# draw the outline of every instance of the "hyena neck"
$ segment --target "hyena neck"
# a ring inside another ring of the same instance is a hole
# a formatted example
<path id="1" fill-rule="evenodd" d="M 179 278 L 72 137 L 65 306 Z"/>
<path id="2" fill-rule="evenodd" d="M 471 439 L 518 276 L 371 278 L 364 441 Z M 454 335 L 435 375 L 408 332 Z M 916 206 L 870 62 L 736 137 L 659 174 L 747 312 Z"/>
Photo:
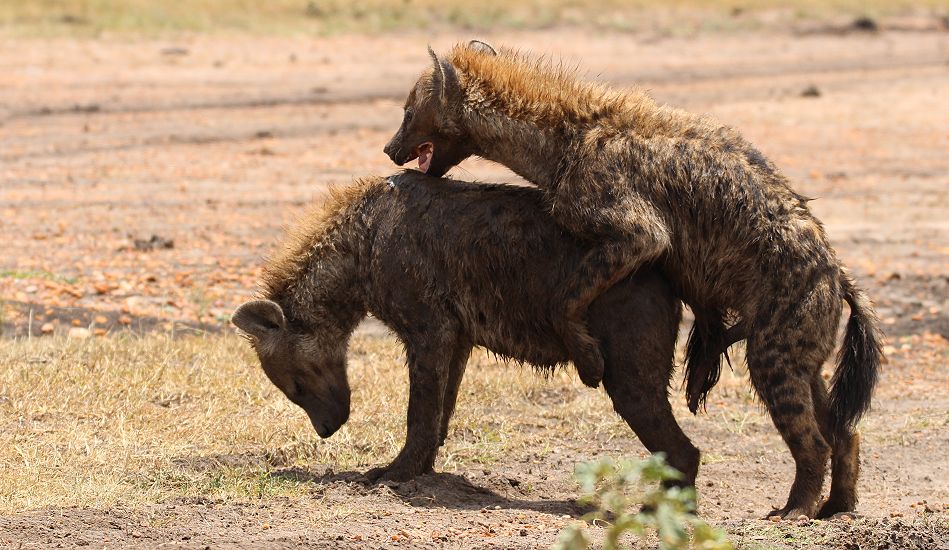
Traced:
<path id="1" fill-rule="evenodd" d="M 500 111 L 470 111 L 465 122 L 471 139 L 475 142 L 480 157 L 502 164 L 526 180 L 542 188 L 548 188 L 555 185 L 567 152 L 565 140 L 555 132 L 543 129 L 535 122 L 513 118 Z"/>
<path id="2" fill-rule="evenodd" d="M 476 145 L 480 156 L 501 163 L 540 187 L 555 187 L 564 169 L 582 160 L 584 137 L 593 130 L 607 135 L 626 134 L 629 139 L 657 134 L 674 134 L 684 119 L 681 113 L 659 107 L 643 89 L 617 91 L 596 83 L 580 81 L 572 71 L 559 68 L 540 59 L 509 52 L 491 56 L 461 45 L 450 53 L 450 60 L 457 73 L 461 90 L 463 123 Z"/>
<path id="3" fill-rule="evenodd" d="M 268 262 L 262 277 L 262 296 L 280 304 L 289 320 L 303 327 L 321 327 L 347 337 L 366 315 L 364 277 L 359 267 L 368 254 L 371 228 L 366 224 L 367 212 L 374 202 L 373 197 L 382 185 L 375 181 L 366 181 L 330 198 L 318 213 L 312 214 L 292 230 L 283 249 Z"/>
<path id="4" fill-rule="evenodd" d="M 366 315 L 367 310 L 364 304 L 364 295 L 354 259 L 348 252 L 328 249 L 315 250 L 297 279 L 288 281 L 286 286 L 268 298 L 281 305 L 288 319 L 298 324 L 301 330 L 312 332 L 318 330 L 323 333 L 331 332 L 342 338 L 347 338 Z"/>
<path id="5" fill-rule="evenodd" d="M 496 56 L 487 56 L 466 47 L 457 47 L 450 55 L 450 60 L 457 73 L 460 87 L 462 123 L 475 145 L 478 155 L 506 166 L 527 180 L 541 187 L 555 187 L 565 164 L 573 162 L 577 149 L 575 141 L 582 132 L 604 116 L 611 116 L 623 102 L 620 97 L 599 85 L 579 82 L 572 73 L 517 54 L 503 52 Z"/>

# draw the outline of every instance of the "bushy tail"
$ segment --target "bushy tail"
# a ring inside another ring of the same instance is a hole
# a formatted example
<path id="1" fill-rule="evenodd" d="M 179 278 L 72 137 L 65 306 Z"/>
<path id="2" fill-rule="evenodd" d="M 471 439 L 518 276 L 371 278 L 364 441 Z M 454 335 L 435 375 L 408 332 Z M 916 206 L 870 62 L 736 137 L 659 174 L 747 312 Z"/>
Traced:
<path id="1" fill-rule="evenodd" d="M 836 431 L 842 433 L 850 430 L 870 407 L 873 389 L 877 382 L 879 368 L 884 360 L 883 352 L 884 336 L 879 326 L 879 321 L 866 294 L 855 286 L 853 281 L 846 273 L 841 272 L 841 282 L 846 300 L 851 310 L 842 347 L 838 355 L 838 365 L 832 380 L 832 388 L 830 394 L 830 404 Z"/>

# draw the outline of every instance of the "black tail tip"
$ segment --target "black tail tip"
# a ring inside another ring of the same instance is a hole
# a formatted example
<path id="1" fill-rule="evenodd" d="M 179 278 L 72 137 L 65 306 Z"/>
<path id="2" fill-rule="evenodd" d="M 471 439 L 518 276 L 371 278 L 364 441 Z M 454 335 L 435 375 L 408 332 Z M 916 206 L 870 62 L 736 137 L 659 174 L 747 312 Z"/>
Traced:
<path id="1" fill-rule="evenodd" d="M 838 432 L 850 431 L 870 408 L 873 391 L 878 382 L 880 366 L 884 363 L 883 346 L 884 339 L 872 310 L 867 310 L 859 304 L 852 306 L 851 316 L 846 329 L 843 346 L 838 357 L 838 367 L 832 381 L 831 404 L 835 425 Z"/>

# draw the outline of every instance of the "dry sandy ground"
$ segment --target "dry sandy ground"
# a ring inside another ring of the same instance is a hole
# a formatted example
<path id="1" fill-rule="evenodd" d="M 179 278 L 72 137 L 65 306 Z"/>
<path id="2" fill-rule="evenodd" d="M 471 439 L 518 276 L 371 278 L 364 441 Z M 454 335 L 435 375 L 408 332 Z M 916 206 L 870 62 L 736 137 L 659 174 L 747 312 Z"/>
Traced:
<path id="1" fill-rule="evenodd" d="M 314 39 L 200 38 L 174 41 L 8 41 L 0 44 L 0 227 L 0 320 L 6 337 L 66 332 L 73 325 L 102 333 L 151 328 L 219 328 L 235 305 L 252 294 L 256 268 L 285 223 L 332 184 L 395 170 L 380 150 L 398 123 L 402 96 L 426 62 L 425 43 L 441 50 L 464 36 L 401 36 Z M 750 401 L 742 378 L 725 380 L 707 416 L 682 416 L 684 428 L 707 454 L 700 478 L 703 514 L 724 527 L 741 547 L 936 548 L 949 546 L 949 368 L 949 132 L 949 32 L 742 34 L 676 39 L 550 31 L 487 37 L 493 41 L 555 54 L 605 82 L 648 87 L 658 99 L 712 114 L 742 130 L 790 176 L 824 222 L 841 256 L 875 298 L 890 338 L 890 357 L 873 412 L 865 423 L 860 515 L 856 520 L 775 525 L 755 519 L 782 502 L 793 472 L 790 457 L 765 415 Z M 642 454 L 642 447 L 631 437 L 602 441 L 561 441 L 552 429 L 551 449 L 541 459 L 526 449 L 484 469 L 477 466 L 392 487 L 367 487 L 356 472 L 335 473 L 328 464 L 281 472 L 313 481 L 312 500 L 300 501 L 227 502 L 184 499 L 138 507 L 111 505 L 19 511 L 0 517 L 0 546 L 86 545 L 216 547 L 441 547 L 546 547 L 579 510 L 570 475 L 573 463 L 602 454 Z M 469 161 L 452 173 L 461 179 L 516 180 L 500 167 Z M 134 241 L 154 235 L 173 241 L 173 248 L 138 250 Z M 801 95 L 813 85 L 818 97 Z"/>

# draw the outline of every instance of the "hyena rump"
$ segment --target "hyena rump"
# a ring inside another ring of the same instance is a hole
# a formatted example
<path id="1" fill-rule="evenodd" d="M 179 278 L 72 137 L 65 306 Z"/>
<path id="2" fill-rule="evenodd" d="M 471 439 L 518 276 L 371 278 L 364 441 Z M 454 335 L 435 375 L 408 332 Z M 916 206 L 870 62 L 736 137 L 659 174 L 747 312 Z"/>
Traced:
<path id="1" fill-rule="evenodd" d="M 594 244 L 563 290 L 564 322 L 559 328 L 583 380 L 595 385 L 603 371 L 595 339 L 585 331 L 583 320 L 589 303 L 641 264 L 654 262 L 662 268 L 683 298 L 705 320 L 735 319 L 734 332 L 747 336 L 747 359 L 752 382 L 794 457 L 797 472 L 786 505 L 772 515 L 821 517 L 855 509 L 859 449 L 853 427 L 868 408 L 882 358 L 882 335 L 868 299 L 842 268 L 820 224 L 780 171 L 736 131 L 704 117 L 658 104 L 641 91 L 618 91 L 576 80 L 572 74 L 551 70 L 542 62 L 476 41 L 456 47 L 442 60 L 429 50 L 433 63 L 409 93 L 402 125 L 385 149 L 397 165 L 418 157 L 421 169 L 437 176 L 472 154 L 503 164 L 545 191 L 545 207 L 562 227 Z M 819 371 L 833 349 L 843 300 L 850 305 L 850 318 L 830 396 Z M 689 373 L 691 403 L 713 385 L 719 370 L 707 364 L 703 371 Z M 818 509 L 818 502 L 829 456 L 833 474 L 829 499 Z M 707 342 L 692 342 L 691 350 L 702 350 Z"/>
<path id="2" fill-rule="evenodd" d="M 584 245 L 563 231 L 543 212 L 541 192 L 531 188 L 466 184 L 408 172 L 388 179 L 367 178 L 332 199 L 321 214 L 312 215 L 296 228 L 284 248 L 264 268 L 261 298 L 238 307 L 232 321 L 251 338 L 266 375 L 289 399 L 304 409 L 320 437 L 330 437 L 350 416 L 350 394 L 345 361 L 348 338 L 367 311 L 388 325 L 406 346 L 410 384 L 406 442 L 390 465 L 370 471 L 367 477 L 405 480 L 432 469 L 438 447 L 444 442 L 469 353 L 476 345 L 544 370 L 566 362 L 568 354 L 553 328 L 562 307 L 550 307 L 551 289 L 562 285 L 584 253 Z M 693 484 L 699 464 L 699 452 L 680 429 L 669 406 L 668 391 L 681 307 L 668 282 L 654 269 L 645 268 L 629 276 L 598 298 L 590 308 L 590 328 L 601 343 L 605 360 L 604 385 L 615 408 L 651 452 L 665 452 L 669 463 L 684 473 L 683 483 Z"/>

